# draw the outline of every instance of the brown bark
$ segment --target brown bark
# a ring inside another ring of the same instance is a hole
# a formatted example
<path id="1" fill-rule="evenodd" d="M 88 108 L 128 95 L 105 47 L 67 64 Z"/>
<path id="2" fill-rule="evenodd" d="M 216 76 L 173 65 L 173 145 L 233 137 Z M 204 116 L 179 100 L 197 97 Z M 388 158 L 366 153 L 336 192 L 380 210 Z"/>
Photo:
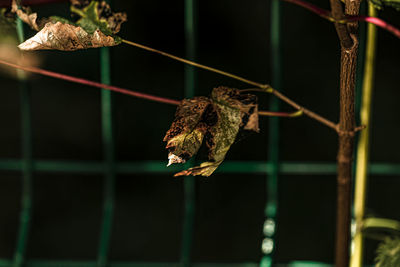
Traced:
<path id="1" fill-rule="evenodd" d="M 337 213 L 336 236 L 336 267 L 344 267 L 348 266 L 349 256 L 350 228 L 351 190 L 352 167 L 355 123 L 354 101 L 355 97 L 354 95 L 357 52 L 358 42 L 356 41 L 353 46 L 349 49 L 342 48 L 341 57 L 341 71 L 340 94 L 340 110 L 339 133 L 339 146 L 337 158 Z"/>
<path id="2" fill-rule="evenodd" d="M 357 36 L 357 23 L 346 24 L 346 31 L 336 25 L 337 30 L 341 45 L 340 93 L 340 117 L 338 127 L 339 141 L 338 139 L 339 147 L 337 157 L 337 206 L 336 243 L 336 252 L 335 259 L 336 267 L 345 267 L 349 266 L 350 224 L 351 196 L 352 162 L 353 158 L 354 134 L 356 130 L 355 119 L 355 79 L 357 56 L 358 43 Z M 345 11 L 345 15 L 357 15 L 359 11 L 360 0 L 346 0 Z M 352 40 L 351 47 L 345 34 Z M 335 6 L 332 5 L 332 11 Z M 331 0 L 331 3 L 336 0 Z"/>
<path id="3" fill-rule="evenodd" d="M 353 44 L 353 41 L 350 36 L 346 24 L 339 23 L 335 23 L 335 27 L 342 47 L 346 48 L 350 48 Z M 331 10 L 332 16 L 337 20 L 343 19 L 344 18 L 344 14 L 342 10 L 342 5 L 340 1 L 341 0 L 330 0 Z"/>

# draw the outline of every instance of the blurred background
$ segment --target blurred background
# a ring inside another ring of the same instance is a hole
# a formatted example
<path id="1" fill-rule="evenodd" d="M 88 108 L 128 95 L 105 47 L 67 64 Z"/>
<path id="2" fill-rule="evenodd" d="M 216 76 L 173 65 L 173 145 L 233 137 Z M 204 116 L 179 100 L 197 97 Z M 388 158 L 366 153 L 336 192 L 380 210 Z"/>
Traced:
<path id="1" fill-rule="evenodd" d="M 217 172 L 209 178 L 196 177 L 196 210 L 193 243 L 193 262 L 260 262 L 266 199 L 266 174 L 229 174 Z M 103 200 L 103 176 L 80 173 L 35 172 L 33 182 L 33 212 L 27 250 L 27 259 L 76 260 L 91 260 L 97 257 Z M 123 174 L 116 177 L 115 210 L 110 249 L 110 261 L 179 261 L 182 235 L 183 201 L 183 178 L 173 178 L 172 173 L 162 174 Z M 29 78 L 32 103 L 33 159 L 50 160 L 99 161 L 103 160 L 101 128 L 100 90 L 55 79 L 34 75 Z M 338 118 L 339 45 L 334 26 L 329 22 L 297 6 L 283 2 L 283 90 L 292 99 L 334 121 Z M 263 83 L 270 83 L 269 0 L 240 1 L 218 0 L 200 0 L 198 4 L 198 28 L 197 61 Z M 334 175 L 280 175 L 275 260 L 282 263 L 298 260 L 333 262 L 335 222 L 336 184 Z M 400 117 L 397 109 L 400 96 L 400 40 L 383 30 L 379 31 L 372 125 L 371 162 L 400 163 Z M 116 160 L 134 162 L 148 160 L 168 161 L 162 140 L 174 117 L 175 107 L 114 93 Z M 113 0 L 114 11 L 126 11 L 128 18 L 119 35 L 124 38 L 183 57 L 185 53 L 184 22 L 184 1 L 131 1 Z M 175 99 L 184 98 L 184 64 L 122 44 L 111 49 L 112 85 Z M 304 116 L 297 119 L 280 119 L 280 160 L 287 162 L 313 162 L 334 163 L 337 151 L 336 132 Z M 0 108 L 0 159 L 17 159 L 21 157 L 20 95 L 17 79 L 1 73 Z M 1 170 L 0 175 L 0 258 L 12 259 L 15 248 L 21 202 L 21 172 Z M 100 81 L 99 48 L 84 51 L 68 52 L 45 51 L 33 52 L 41 59 L 43 68 L 96 81 Z M 400 220 L 400 213 L 398 209 L 400 181 L 399 176 L 370 176 L 367 208 L 369 214 Z M 226 161 L 268 161 L 268 118 L 261 117 L 259 134 L 245 134 L 232 147 L 227 156 Z M 196 95 L 208 95 L 213 88 L 222 85 L 244 89 L 246 84 L 199 69 Z M 70 17 L 68 2 L 33 6 L 39 17 L 53 15 Z M 387 8 L 380 13 L 381 17 L 399 27 L 400 15 L 395 10 Z M 367 241 L 366 261 L 372 263 L 377 242 Z M 269 95 L 259 95 L 260 109 L 268 110 Z M 329 9 L 329 1 L 313 0 L 316 5 Z M 290 107 L 282 103 L 281 110 L 292 111 Z M 26 37 L 35 33 L 26 28 Z"/>

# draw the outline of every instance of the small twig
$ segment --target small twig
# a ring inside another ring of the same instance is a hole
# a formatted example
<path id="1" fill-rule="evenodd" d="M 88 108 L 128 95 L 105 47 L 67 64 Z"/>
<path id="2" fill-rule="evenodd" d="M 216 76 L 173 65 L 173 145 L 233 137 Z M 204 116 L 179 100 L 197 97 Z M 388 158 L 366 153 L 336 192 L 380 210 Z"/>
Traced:
<path id="1" fill-rule="evenodd" d="M 294 112 L 289 113 L 285 112 L 281 112 L 265 111 L 260 111 L 262 110 L 258 111 L 258 115 L 261 116 L 266 116 L 281 117 L 285 117 L 292 118 L 301 116 L 303 113 L 302 109 Z"/>
<path id="2" fill-rule="evenodd" d="M 298 110 L 299 114 L 300 115 L 304 114 L 313 119 L 335 130 L 335 131 L 339 131 L 338 130 L 337 124 L 327 119 L 316 113 L 311 111 L 292 100 L 278 91 L 274 89 L 271 87 L 269 87 L 268 91 L 262 89 L 256 88 L 241 89 L 240 92 L 252 92 L 250 91 L 259 92 L 266 92 L 271 93 L 275 96 L 293 107 Z"/>
<path id="3" fill-rule="evenodd" d="M 255 88 L 249 88 L 245 89 L 242 89 L 238 90 L 242 93 L 247 92 L 263 92 L 263 93 L 267 92 L 265 89 Z M 271 88 L 270 85 L 269 88 Z M 271 91 L 267 91 L 269 92 Z"/>
<path id="4" fill-rule="evenodd" d="M 173 55 L 159 50 L 154 49 L 150 47 L 139 44 L 131 41 L 125 40 L 123 38 L 122 42 L 145 50 L 159 54 L 170 58 L 184 63 L 190 65 L 200 68 L 229 77 L 257 87 L 264 89 L 268 89 L 270 86 L 266 84 L 263 84 L 249 80 L 247 79 L 230 73 L 214 68 L 201 64 L 195 62 L 179 57 Z"/>
<path id="5" fill-rule="evenodd" d="M 361 125 L 359 126 L 354 129 L 354 131 L 355 133 L 365 129 L 368 127 L 365 125 Z"/>
<path id="6" fill-rule="evenodd" d="M 283 101 L 290 105 L 296 109 L 301 111 L 306 115 L 311 118 L 335 130 L 335 131 L 339 131 L 338 130 L 337 124 L 333 122 L 310 110 L 300 105 L 287 97 L 278 91 L 273 89 L 271 93 Z"/>

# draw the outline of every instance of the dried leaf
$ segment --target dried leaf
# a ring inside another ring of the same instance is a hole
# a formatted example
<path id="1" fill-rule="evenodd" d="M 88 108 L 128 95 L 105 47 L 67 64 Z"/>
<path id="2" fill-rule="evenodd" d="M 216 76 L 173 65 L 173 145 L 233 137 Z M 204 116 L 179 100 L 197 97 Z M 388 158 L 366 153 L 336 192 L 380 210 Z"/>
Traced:
<path id="1" fill-rule="evenodd" d="M 22 50 L 53 50 L 72 51 L 80 49 L 93 48 L 109 46 L 113 46 L 118 44 L 113 37 L 104 35 L 100 30 L 96 30 L 92 35 L 88 33 L 80 27 L 69 24 L 64 24 L 60 22 L 55 23 L 51 22 L 48 22 L 43 29 L 34 36 L 18 46 Z"/>
<path id="2" fill-rule="evenodd" d="M 208 155 L 209 162 L 204 162 L 199 166 L 175 174 L 175 176 L 188 175 L 195 175 L 210 176 L 218 167 L 223 161 L 232 144 L 233 144 L 240 129 L 259 131 L 258 126 L 257 99 L 254 95 L 246 94 L 241 94 L 239 90 L 225 87 L 214 88 L 210 99 L 203 97 L 197 97 L 190 100 L 184 100 L 177 110 L 175 119 L 164 139 L 167 143 L 166 147 L 169 151 L 169 161 L 168 165 L 175 163 L 183 163 L 194 155 L 199 149 L 204 139 L 209 152 Z"/>
<path id="3" fill-rule="evenodd" d="M 72 51 L 80 49 L 103 47 L 118 45 L 122 40 L 114 34 L 118 32 L 122 23 L 126 20 L 126 13 L 113 13 L 108 5 L 103 1 L 72 1 L 71 11 L 82 17 L 75 23 L 63 18 L 54 16 L 47 19 L 42 19 L 39 26 L 36 22 L 36 15 L 25 13 L 17 7 L 15 0 L 13 0 L 13 8 L 19 17 L 39 31 L 36 35 L 18 46 L 22 50 L 53 50 Z"/>
<path id="4" fill-rule="evenodd" d="M 246 130 L 251 130 L 259 133 L 258 114 L 257 96 L 250 94 L 241 94 L 239 90 L 226 87 L 218 87 L 213 90 L 211 97 L 213 101 L 221 105 L 230 107 L 231 108 L 239 110 L 241 113 L 241 126 Z"/>
<path id="5" fill-rule="evenodd" d="M 19 8 L 17 4 L 16 0 L 12 0 L 12 12 L 17 14 L 20 19 L 27 24 L 33 29 L 37 31 L 41 30 L 40 29 L 39 25 L 37 23 L 37 13 L 32 13 L 32 11 L 27 7 L 23 7 Z"/>
<path id="6" fill-rule="evenodd" d="M 195 97 L 197 98 L 183 100 L 181 104 L 177 109 L 174 120 L 164 139 L 167 143 L 166 147 L 169 152 L 168 158 L 169 160 L 168 166 L 174 163 L 183 163 L 190 158 L 197 152 L 201 145 L 205 134 L 206 134 L 207 126 L 202 120 L 204 112 L 208 109 L 206 108 L 211 105 L 211 101 L 207 98 L 203 97 Z"/>
<path id="7" fill-rule="evenodd" d="M 188 176 L 190 175 L 195 176 L 199 175 L 208 177 L 209 176 L 215 171 L 222 162 L 223 161 L 218 161 L 220 162 L 204 162 L 199 165 L 201 166 L 194 167 L 187 170 L 182 171 L 175 174 L 174 175 L 175 177 L 182 176 Z"/>

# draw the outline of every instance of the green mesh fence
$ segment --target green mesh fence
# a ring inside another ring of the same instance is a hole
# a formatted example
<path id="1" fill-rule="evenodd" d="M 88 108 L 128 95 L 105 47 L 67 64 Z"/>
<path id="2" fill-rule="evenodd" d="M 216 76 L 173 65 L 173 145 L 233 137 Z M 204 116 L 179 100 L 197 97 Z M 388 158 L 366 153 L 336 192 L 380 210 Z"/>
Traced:
<path id="1" fill-rule="evenodd" d="M 36 160 L 32 158 L 32 133 L 30 113 L 30 93 L 29 84 L 21 78 L 20 88 L 22 159 L 0 159 L 0 171 L 13 171 L 22 173 L 22 204 L 16 248 L 13 259 L 5 260 L 0 260 L 0 267 L 22 266 L 33 267 L 95 267 L 99 266 L 122 267 L 182 266 L 209 267 L 216 266 L 221 267 L 286 266 L 293 267 L 308 266 L 323 267 L 332 265 L 314 262 L 298 261 L 283 265 L 273 261 L 275 242 L 275 236 L 276 226 L 280 225 L 276 220 L 278 209 L 277 197 L 278 179 L 278 174 L 331 175 L 336 173 L 336 164 L 327 162 L 278 162 L 279 154 L 278 140 L 279 134 L 278 118 L 270 118 L 269 162 L 256 161 L 248 162 L 227 161 L 219 168 L 218 173 L 238 173 L 265 174 L 267 181 L 268 198 L 265 208 L 264 240 L 260 247 L 264 255 L 259 263 L 191 263 L 191 253 L 195 208 L 195 178 L 185 178 L 184 187 L 184 201 L 183 236 L 180 262 L 172 263 L 150 262 L 108 262 L 108 255 L 113 218 L 116 174 L 149 173 L 172 173 L 177 171 L 179 167 L 165 168 L 165 162 L 157 161 L 127 162 L 119 162 L 115 160 L 113 126 L 113 114 L 112 95 L 110 91 L 103 90 L 101 96 L 102 130 L 104 161 L 72 161 Z M 37 260 L 25 259 L 25 252 L 29 233 L 32 199 L 32 173 L 39 172 L 53 172 L 102 174 L 104 178 L 104 186 L 103 215 L 99 241 L 97 259 L 85 262 L 67 260 L 63 261 Z M 272 83 L 275 88 L 281 89 L 280 27 L 281 13 L 281 2 L 277 0 L 271 0 L 271 24 Z M 185 0 L 185 19 L 186 57 L 191 60 L 195 60 L 196 42 L 196 0 Z M 101 83 L 111 84 L 110 69 L 110 56 L 108 47 L 100 49 L 101 72 Z M 371 163 L 370 168 L 370 174 L 391 175 L 400 175 L 400 165 Z M 194 68 L 187 66 L 185 70 L 185 97 L 191 97 L 195 94 L 196 72 Z M 19 20 L 17 26 L 20 42 L 23 38 L 23 24 Z M 271 110 L 278 110 L 278 104 L 275 99 L 270 104 Z"/>

